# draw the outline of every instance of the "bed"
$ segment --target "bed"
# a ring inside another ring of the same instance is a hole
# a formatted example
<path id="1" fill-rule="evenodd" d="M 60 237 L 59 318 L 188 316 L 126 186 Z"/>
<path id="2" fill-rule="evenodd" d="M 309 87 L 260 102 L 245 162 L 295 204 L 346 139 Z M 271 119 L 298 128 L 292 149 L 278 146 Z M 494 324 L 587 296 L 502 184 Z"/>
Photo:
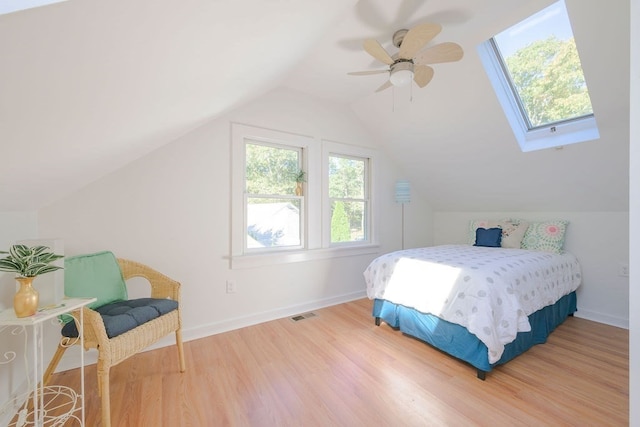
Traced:
<path id="1" fill-rule="evenodd" d="M 373 315 L 378 326 L 381 320 L 408 335 L 419 339 L 475 367 L 478 378 L 483 379 L 496 366 L 507 362 L 536 344 L 544 343 L 551 332 L 577 309 L 576 290 L 581 283 L 581 267 L 575 256 L 567 252 L 555 253 L 547 251 L 466 245 L 444 245 L 433 247 L 410 249 L 388 253 L 373 260 L 364 272 L 368 298 L 373 300 Z"/>

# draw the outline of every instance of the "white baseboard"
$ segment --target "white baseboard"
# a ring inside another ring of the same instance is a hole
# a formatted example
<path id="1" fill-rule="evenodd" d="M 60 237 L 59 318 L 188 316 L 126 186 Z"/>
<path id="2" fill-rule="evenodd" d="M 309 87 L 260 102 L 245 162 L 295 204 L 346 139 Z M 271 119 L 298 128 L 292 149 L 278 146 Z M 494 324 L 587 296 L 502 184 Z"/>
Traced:
<path id="1" fill-rule="evenodd" d="M 367 297 L 365 290 L 355 292 L 286 307 L 234 318 L 186 329 L 183 329 L 183 341 L 189 341 L 250 326 L 323 308 L 359 299 Z M 80 367 L 80 357 L 78 351 L 73 352 L 69 348 L 57 367 L 56 373 Z M 147 351 L 168 346 L 175 344 L 175 337 L 172 335 L 165 337 L 143 351 Z M 85 366 L 95 364 L 97 360 L 97 351 L 89 350 L 85 355 Z M 78 350 L 79 346 L 73 346 Z"/>
<path id="2" fill-rule="evenodd" d="M 609 325 L 626 329 L 629 329 L 629 319 L 622 318 L 589 310 L 578 308 L 577 312 L 574 313 L 575 317 L 581 318 Z"/>
<path id="3" fill-rule="evenodd" d="M 217 334 L 261 323 L 311 311 L 367 297 L 365 291 L 351 293 L 319 300 L 312 301 L 307 303 L 290 306 L 221 321 L 212 323 L 187 330 L 183 330 L 183 340 L 188 341 L 198 339 Z"/>

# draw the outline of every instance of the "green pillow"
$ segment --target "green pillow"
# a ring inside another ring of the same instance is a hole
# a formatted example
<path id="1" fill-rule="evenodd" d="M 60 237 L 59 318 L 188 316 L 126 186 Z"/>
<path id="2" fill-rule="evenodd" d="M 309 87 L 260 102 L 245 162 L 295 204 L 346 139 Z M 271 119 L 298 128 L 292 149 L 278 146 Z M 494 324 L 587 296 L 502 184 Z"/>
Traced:
<path id="1" fill-rule="evenodd" d="M 127 299 L 127 288 L 117 260 L 113 253 L 107 251 L 97 253 L 66 257 L 64 262 L 65 292 L 66 297 L 96 297 L 97 301 L 89 305 L 90 308 L 97 308 L 112 302 Z"/>

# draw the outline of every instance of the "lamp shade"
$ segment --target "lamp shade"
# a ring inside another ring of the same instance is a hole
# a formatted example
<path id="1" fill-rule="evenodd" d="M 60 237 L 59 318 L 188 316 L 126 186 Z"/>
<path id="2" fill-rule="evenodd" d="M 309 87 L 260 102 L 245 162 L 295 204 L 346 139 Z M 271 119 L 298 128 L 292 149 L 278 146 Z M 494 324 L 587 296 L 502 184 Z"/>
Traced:
<path id="1" fill-rule="evenodd" d="M 395 187 L 395 195 L 396 203 L 408 203 L 411 201 L 410 186 L 409 181 L 403 180 L 397 180 Z"/>

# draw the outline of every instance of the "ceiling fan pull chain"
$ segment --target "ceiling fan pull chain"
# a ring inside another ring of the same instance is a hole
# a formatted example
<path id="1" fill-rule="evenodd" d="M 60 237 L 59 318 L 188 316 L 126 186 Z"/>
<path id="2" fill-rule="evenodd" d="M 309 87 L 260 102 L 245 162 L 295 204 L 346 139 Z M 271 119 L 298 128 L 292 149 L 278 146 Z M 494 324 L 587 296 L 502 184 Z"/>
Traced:
<path id="1" fill-rule="evenodd" d="M 396 89 L 394 85 L 392 88 L 392 113 L 395 113 L 395 91 Z"/>

